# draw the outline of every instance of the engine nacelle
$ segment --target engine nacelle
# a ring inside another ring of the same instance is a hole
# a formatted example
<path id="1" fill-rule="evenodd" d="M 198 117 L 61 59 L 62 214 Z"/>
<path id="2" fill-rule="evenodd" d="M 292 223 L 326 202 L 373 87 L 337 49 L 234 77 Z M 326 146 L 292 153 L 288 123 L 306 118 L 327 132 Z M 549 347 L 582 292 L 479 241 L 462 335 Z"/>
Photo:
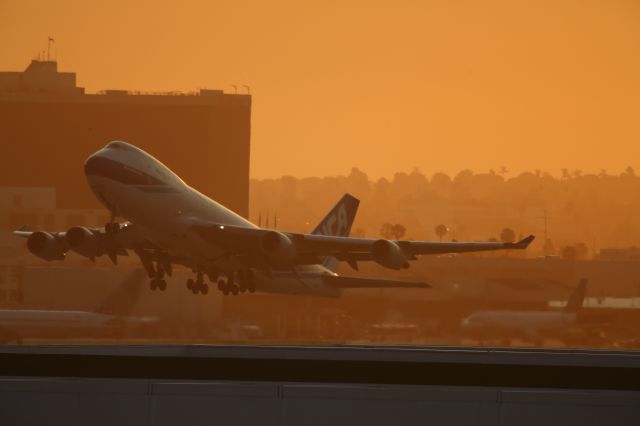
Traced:
<path id="1" fill-rule="evenodd" d="M 297 250 L 295 245 L 287 235 L 276 231 L 270 231 L 263 236 L 261 240 L 261 250 L 271 261 L 277 265 L 291 265 L 297 255 Z"/>
<path id="2" fill-rule="evenodd" d="M 393 241 L 381 239 L 375 242 L 372 247 L 372 254 L 374 261 L 383 266 L 388 268 L 397 270 L 410 267 L 407 258 L 398 244 Z"/>
<path id="3" fill-rule="evenodd" d="M 36 256 L 47 261 L 58 260 L 64 260 L 66 249 L 60 240 L 53 235 L 47 232 L 39 231 L 40 232 L 35 232 L 30 235 L 27 240 L 27 246 L 30 252 Z"/>
<path id="4" fill-rule="evenodd" d="M 66 233 L 66 238 L 69 245 L 69 248 L 81 255 L 90 258 L 94 258 L 102 253 L 99 245 L 97 236 L 88 229 L 84 227 L 71 227 Z"/>

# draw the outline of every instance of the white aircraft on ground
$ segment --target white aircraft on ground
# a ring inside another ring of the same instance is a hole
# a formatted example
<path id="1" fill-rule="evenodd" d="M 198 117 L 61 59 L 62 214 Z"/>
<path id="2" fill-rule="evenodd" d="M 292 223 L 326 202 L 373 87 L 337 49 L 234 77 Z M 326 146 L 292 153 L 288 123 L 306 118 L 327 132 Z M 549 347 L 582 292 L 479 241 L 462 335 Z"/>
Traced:
<path id="1" fill-rule="evenodd" d="M 561 310 L 516 311 L 512 310 L 485 310 L 474 312 L 462 321 L 462 325 L 464 329 L 473 333 L 483 333 L 519 335 L 540 341 L 549 333 L 564 333 L 577 323 L 578 313 L 582 308 L 587 286 L 587 280 L 583 278 L 572 292 L 565 307 Z"/>
<path id="2" fill-rule="evenodd" d="M 85 164 L 85 174 L 89 185 L 99 200 L 111 212 L 111 221 L 102 228 L 74 227 L 65 232 L 31 232 L 21 229 L 13 234 L 28 238 L 27 245 L 32 253 L 45 260 L 62 260 L 70 249 L 91 259 L 106 254 L 116 264 L 119 255 L 126 255 L 129 249 L 138 255 L 150 278 L 151 289 L 165 290 L 166 286 L 165 275 L 171 275 L 173 264 L 183 265 L 193 270 L 197 277 L 187 280 L 187 287 L 195 294 L 208 292 L 205 274 L 224 294 L 256 291 L 329 296 L 339 296 L 344 288 L 430 287 L 426 284 L 338 276 L 336 272 L 339 261 L 345 261 L 355 270 L 359 261 L 374 261 L 390 269 L 407 268 L 417 255 L 509 249 L 525 249 L 535 237 L 530 236 L 517 243 L 397 241 L 348 237 L 360 201 L 347 193 L 310 234 L 284 232 L 261 228 L 193 189 L 153 156 L 134 146 L 121 141 L 113 141 L 89 157 Z M 115 222 L 116 217 L 127 219 L 123 224 Z"/>
<path id="3" fill-rule="evenodd" d="M 143 270 L 136 270 L 126 279 L 93 311 L 32 309 L 0 309 L 0 344 L 12 341 L 21 343 L 23 339 L 44 338 L 76 338 L 119 337 L 128 327 L 146 326 L 157 322 L 157 318 L 132 316 L 131 313 L 138 299 L 142 282 L 145 274 Z"/>

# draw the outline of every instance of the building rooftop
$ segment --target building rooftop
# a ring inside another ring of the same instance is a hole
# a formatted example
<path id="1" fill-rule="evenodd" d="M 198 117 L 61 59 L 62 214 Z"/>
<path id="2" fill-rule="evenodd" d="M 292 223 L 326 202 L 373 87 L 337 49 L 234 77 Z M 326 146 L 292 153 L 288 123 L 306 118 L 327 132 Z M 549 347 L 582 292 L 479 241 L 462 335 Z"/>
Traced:
<path id="1" fill-rule="evenodd" d="M 86 94 L 84 87 L 78 87 L 76 81 L 76 72 L 59 72 L 57 61 L 33 60 L 23 72 L 0 72 L 0 97 L 5 99 L 35 101 L 58 100 L 62 98 L 73 98 L 68 100 L 80 101 L 115 102 L 124 101 L 138 103 L 159 102 L 184 103 L 196 103 L 211 104 L 223 98 L 228 101 L 232 97 L 246 102 L 250 100 L 250 93 L 242 93 L 226 94 L 223 90 L 201 89 L 190 92 L 171 91 L 167 92 L 150 92 L 110 89 L 99 91 L 94 94 Z"/>

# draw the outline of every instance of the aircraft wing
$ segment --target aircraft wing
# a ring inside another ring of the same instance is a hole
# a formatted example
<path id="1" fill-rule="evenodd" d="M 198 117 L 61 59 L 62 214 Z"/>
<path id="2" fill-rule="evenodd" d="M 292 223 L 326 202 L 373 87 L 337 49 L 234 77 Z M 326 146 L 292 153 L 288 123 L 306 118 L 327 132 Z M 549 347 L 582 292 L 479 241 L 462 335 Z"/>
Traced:
<path id="1" fill-rule="evenodd" d="M 238 254 L 244 256 L 245 263 L 254 264 L 261 258 L 268 263 L 268 258 L 287 254 L 292 264 L 318 263 L 319 258 L 331 256 L 348 263 L 357 270 L 357 261 L 375 261 L 384 266 L 394 269 L 407 268 L 409 260 L 415 260 L 417 256 L 422 255 L 500 250 L 525 250 L 534 239 L 533 234 L 515 243 L 491 242 L 441 242 L 358 238 L 312 234 L 289 233 L 257 228 L 245 228 L 202 222 L 192 223 L 193 229 L 205 240 L 215 245 L 225 247 L 230 255 Z"/>
<path id="2" fill-rule="evenodd" d="M 431 288 L 432 286 L 426 283 L 378 279 L 351 277 L 328 275 L 323 277 L 323 281 L 327 287 L 332 287 L 345 289 L 348 288 L 411 288 Z"/>
<path id="3" fill-rule="evenodd" d="M 408 244 L 410 252 L 415 255 L 421 255 L 470 252 L 501 250 L 526 249 L 535 238 L 532 234 L 516 243 L 490 242 L 439 242 L 411 241 L 403 242 Z"/>

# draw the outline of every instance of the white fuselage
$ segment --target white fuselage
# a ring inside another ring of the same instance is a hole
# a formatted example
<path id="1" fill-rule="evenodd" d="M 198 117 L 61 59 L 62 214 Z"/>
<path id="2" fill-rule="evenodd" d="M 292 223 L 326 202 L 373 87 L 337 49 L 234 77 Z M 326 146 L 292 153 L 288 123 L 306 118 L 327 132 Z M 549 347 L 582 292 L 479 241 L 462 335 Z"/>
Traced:
<path id="1" fill-rule="evenodd" d="M 521 332 L 531 334 L 552 330 L 561 330 L 576 322 L 576 314 L 571 312 L 559 311 L 504 311 L 479 311 L 472 314 L 463 321 L 463 327 L 468 330 L 472 331 L 477 330 L 499 330 L 517 332 Z"/>
<path id="2" fill-rule="evenodd" d="M 120 142 L 113 142 L 89 157 L 85 165 L 85 173 L 89 185 L 98 198 L 111 212 L 133 223 L 146 239 L 163 248 L 170 256 L 185 260 L 180 263 L 193 269 L 203 266 L 225 272 L 234 270 L 241 266 L 233 263 L 233 258 L 225 255 L 225 250 L 204 239 L 193 230 L 193 224 L 205 222 L 214 224 L 248 228 L 259 228 L 252 223 L 192 188 L 154 157 L 131 145 Z M 297 268 L 298 273 L 288 271 L 274 272 L 271 277 L 259 271 L 255 271 L 256 290 L 267 292 L 337 296 L 341 293 L 339 289 L 324 287 L 321 276 L 334 273 L 321 265 L 310 265 Z"/>
<path id="3" fill-rule="evenodd" d="M 0 340 L 8 338 L 29 338 L 66 337 L 93 337 L 120 331 L 123 326 L 130 325 L 136 325 L 156 321 L 152 318 L 123 317 L 93 312 L 81 311 L 64 311 L 21 309 L 1 309 L 0 314 Z"/>

